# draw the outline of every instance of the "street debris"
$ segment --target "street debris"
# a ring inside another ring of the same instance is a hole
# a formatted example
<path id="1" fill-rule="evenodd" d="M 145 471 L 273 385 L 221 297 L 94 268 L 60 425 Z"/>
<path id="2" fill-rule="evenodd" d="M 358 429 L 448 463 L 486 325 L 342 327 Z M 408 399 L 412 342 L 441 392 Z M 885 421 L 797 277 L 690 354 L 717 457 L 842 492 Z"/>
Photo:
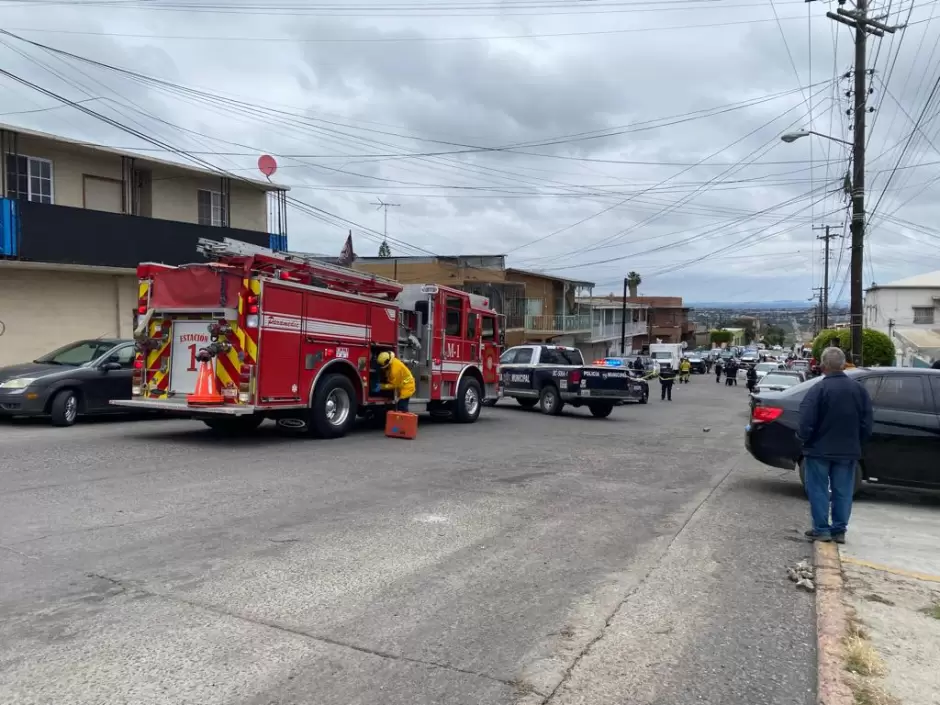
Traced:
<path id="1" fill-rule="evenodd" d="M 791 581 L 796 583 L 796 588 L 810 592 L 815 592 L 815 578 L 814 569 L 806 560 L 800 561 L 794 566 L 787 569 L 787 573 L 788 577 Z"/>

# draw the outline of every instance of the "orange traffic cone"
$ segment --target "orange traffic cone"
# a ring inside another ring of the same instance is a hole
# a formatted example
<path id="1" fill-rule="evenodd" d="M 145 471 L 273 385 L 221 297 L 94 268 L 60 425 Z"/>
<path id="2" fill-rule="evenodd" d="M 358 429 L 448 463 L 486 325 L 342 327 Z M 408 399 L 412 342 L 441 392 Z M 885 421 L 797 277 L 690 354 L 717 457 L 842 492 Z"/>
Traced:
<path id="1" fill-rule="evenodd" d="M 223 403 L 223 397 L 219 391 L 217 386 L 215 373 L 211 363 L 211 358 L 206 357 L 200 360 L 200 364 L 194 392 L 186 396 L 188 405 L 214 405 Z"/>

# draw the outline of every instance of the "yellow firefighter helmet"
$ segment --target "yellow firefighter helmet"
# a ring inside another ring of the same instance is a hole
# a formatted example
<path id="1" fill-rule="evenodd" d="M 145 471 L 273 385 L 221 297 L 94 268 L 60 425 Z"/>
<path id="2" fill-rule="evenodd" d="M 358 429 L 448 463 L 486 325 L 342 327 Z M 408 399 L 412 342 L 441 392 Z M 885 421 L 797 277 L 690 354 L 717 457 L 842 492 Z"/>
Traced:
<path id="1" fill-rule="evenodd" d="M 386 367 L 390 364 L 391 360 L 394 356 L 394 353 L 385 351 L 378 353 L 377 362 L 380 367 Z"/>

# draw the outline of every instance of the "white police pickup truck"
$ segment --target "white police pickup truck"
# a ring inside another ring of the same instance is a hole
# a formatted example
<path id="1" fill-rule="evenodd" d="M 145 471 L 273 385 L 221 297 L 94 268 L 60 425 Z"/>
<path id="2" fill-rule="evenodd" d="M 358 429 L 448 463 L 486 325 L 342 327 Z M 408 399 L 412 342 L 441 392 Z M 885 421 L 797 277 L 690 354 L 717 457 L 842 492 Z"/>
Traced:
<path id="1" fill-rule="evenodd" d="M 609 416 L 614 406 L 628 402 L 646 403 L 649 393 L 647 382 L 635 377 L 628 368 L 599 365 L 585 365 L 581 352 L 576 348 L 548 345 L 522 345 L 507 349 L 500 358 L 499 371 L 501 396 L 515 398 L 520 405 L 527 408 L 538 406 L 544 414 L 559 415 L 566 403 L 576 407 L 586 406 L 595 417 L 602 418 Z"/>

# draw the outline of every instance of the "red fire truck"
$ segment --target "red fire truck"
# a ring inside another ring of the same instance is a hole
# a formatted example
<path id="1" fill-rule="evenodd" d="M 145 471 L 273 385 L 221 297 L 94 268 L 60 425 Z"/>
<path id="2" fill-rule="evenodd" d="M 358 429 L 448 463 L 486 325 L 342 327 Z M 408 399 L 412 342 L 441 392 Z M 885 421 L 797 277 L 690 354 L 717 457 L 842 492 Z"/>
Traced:
<path id="1" fill-rule="evenodd" d="M 349 431 L 358 416 L 381 415 L 394 399 L 379 389 L 380 374 L 375 362 L 378 352 L 391 351 L 409 366 L 417 384 L 410 409 L 450 415 L 458 422 L 471 423 L 477 420 L 484 400 L 498 398 L 498 363 L 502 346 L 499 316 L 484 297 L 433 284 L 404 284 L 296 254 L 280 253 L 228 239 L 221 242 L 202 239 L 198 248 L 211 262 L 179 266 L 145 263 L 138 266 L 139 296 L 135 334 L 138 349 L 131 400 L 113 400 L 116 405 L 175 412 L 202 420 L 214 430 L 236 433 L 251 431 L 267 417 L 322 437 L 340 437 Z M 195 406 L 186 399 L 195 389 L 200 359 L 210 359 L 222 398 L 218 403 Z"/>

